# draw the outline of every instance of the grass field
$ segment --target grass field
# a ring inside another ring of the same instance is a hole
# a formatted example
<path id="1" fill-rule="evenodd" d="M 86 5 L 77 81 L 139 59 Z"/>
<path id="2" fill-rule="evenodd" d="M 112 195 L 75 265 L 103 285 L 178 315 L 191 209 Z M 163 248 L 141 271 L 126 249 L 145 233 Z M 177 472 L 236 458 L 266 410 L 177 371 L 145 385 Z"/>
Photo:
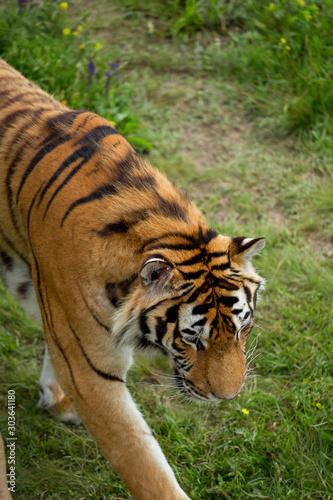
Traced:
<path id="1" fill-rule="evenodd" d="M 257 114 L 250 111 L 256 90 L 244 81 L 216 71 L 207 63 L 212 43 L 220 48 L 228 41 L 215 31 L 200 31 L 192 36 L 168 37 L 163 32 L 163 22 L 134 9 L 123 8 L 119 2 L 78 0 L 67 9 L 69 26 L 78 23 L 88 7 L 91 13 L 87 20 L 91 43 L 104 45 L 100 50 L 111 62 L 120 59 L 121 82 L 126 88 L 126 102 L 139 127 L 136 132 L 141 150 L 152 144 L 148 159 L 168 174 L 177 185 L 185 188 L 205 214 L 212 227 L 229 236 L 266 237 L 266 247 L 255 262 L 260 275 L 266 278 L 266 288 L 257 307 L 256 326 L 249 340 L 258 343 L 254 365 L 256 375 L 248 381 L 240 396 L 231 402 L 214 405 L 182 403 L 168 387 L 169 362 L 165 359 L 138 359 L 129 375 L 128 385 L 138 406 L 151 427 L 174 470 L 181 485 L 193 500 L 238 499 L 333 499 L 332 432 L 333 354 L 333 151 L 329 142 L 282 135 L 271 126 L 271 120 Z M 6 393 L 10 389 L 16 390 L 17 446 L 17 498 L 24 500 L 55 499 L 129 499 L 129 494 L 83 427 L 65 426 L 36 408 L 43 347 L 43 332 L 29 320 L 2 287 L 0 291 L 0 364 L 1 404 L 0 421 L 3 438 L 7 437 Z M 277 107 L 272 94 L 272 109 Z"/>

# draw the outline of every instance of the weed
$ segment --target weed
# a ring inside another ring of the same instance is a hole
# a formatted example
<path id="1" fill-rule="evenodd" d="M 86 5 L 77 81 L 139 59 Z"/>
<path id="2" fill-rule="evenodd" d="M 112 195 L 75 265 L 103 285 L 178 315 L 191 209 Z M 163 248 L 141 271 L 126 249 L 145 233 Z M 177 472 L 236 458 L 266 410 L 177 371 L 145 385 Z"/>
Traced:
<path id="1" fill-rule="evenodd" d="M 68 17 L 68 5 L 65 1 L 61 3 L 45 0 L 39 4 L 20 0 L 16 6 L 12 1 L 0 8 L 1 23 L 0 28 L 0 55 L 27 77 L 39 84 L 47 91 L 68 106 L 78 109 L 88 109 L 106 118 L 140 150 L 151 149 L 151 144 L 137 136 L 139 125 L 129 110 L 130 88 L 121 76 L 122 63 L 119 59 L 115 62 L 109 62 L 102 52 L 102 44 L 98 41 L 89 39 L 87 33 L 89 21 L 88 16 L 84 16 L 78 23 L 71 24 Z"/>

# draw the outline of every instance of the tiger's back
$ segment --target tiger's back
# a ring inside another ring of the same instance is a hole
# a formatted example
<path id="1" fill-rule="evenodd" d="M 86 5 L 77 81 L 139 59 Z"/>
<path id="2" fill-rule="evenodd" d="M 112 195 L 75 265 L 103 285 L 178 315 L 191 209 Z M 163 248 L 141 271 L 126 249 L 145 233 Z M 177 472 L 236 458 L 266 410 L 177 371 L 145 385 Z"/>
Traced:
<path id="1" fill-rule="evenodd" d="M 157 349 L 172 357 L 179 389 L 190 397 L 207 401 L 231 399 L 239 393 L 246 377 L 245 342 L 253 325 L 254 309 L 261 281 L 249 260 L 264 246 L 264 239 L 226 237 L 209 228 L 203 217 L 184 192 L 177 189 L 166 177 L 137 155 L 127 142 L 108 121 L 90 112 L 69 110 L 0 59 L 0 253 L 2 264 L 0 270 L 8 288 L 30 314 L 38 320 L 40 309 L 46 335 L 47 345 L 40 384 L 40 406 L 67 420 L 75 420 L 78 414 L 136 499 L 186 499 L 162 453 L 132 401 L 125 385 L 125 377 L 135 351 Z"/>

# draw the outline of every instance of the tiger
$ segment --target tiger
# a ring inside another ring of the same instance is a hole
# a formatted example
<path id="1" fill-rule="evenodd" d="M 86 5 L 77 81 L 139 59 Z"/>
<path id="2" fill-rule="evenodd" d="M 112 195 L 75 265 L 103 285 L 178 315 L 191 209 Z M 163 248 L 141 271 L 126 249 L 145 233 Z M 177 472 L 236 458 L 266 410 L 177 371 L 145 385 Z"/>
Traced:
<path id="1" fill-rule="evenodd" d="M 83 423 L 135 500 L 184 500 L 189 498 L 179 484 L 159 445 L 135 404 L 126 386 L 126 375 L 137 352 L 162 353 L 171 359 L 176 383 L 180 393 L 193 400 L 204 402 L 230 401 L 240 393 L 247 375 L 246 341 L 253 326 L 257 298 L 264 281 L 257 273 L 250 260 L 265 246 L 265 238 L 227 237 L 210 228 L 202 214 L 184 191 L 178 188 L 160 171 L 139 155 L 109 121 L 89 111 L 71 109 L 51 96 L 0 58 L 0 270 L 4 284 L 26 313 L 43 326 L 46 339 L 43 363 L 39 384 L 39 407 L 65 422 Z"/>

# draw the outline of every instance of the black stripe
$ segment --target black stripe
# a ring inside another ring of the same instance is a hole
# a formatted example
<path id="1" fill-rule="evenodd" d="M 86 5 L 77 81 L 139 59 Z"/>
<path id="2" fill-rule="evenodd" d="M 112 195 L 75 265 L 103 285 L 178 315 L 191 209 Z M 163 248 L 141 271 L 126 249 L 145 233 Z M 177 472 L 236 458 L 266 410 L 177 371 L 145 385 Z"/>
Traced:
<path id="1" fill-rule="evenodd" d="M 164 239 L 173 238 L 179 237 L 186 241 L 189 241 L 193 243 L 193 245 L 196 245 L 195 238 L 191 235 L 192 236 L 181 234 L 183 233 L 168 233 L 156 238 L 152 238 L 146 241 L 143 245 L 140 250 L 140 252 L 143 251 L 149 246 Z M 198 251 L 198 248 L 194 248 L 197 249 Z"/>
<path id="2" fill-rule="evenodd" d="M 147 311 L 143 310 L 140 313 L 140 317 L 139 322 L 141 331 L 144 335 L 145 336 L 151 333 L 146 320 L 147 320 Z"/>
<path id="3" fill-rule="evenodd" d="M 217 270 L 222 271 L 223 271 L 229 268 L 230 267 L 229 263 L 222 263 L 224 264 L 215 265 L 211 266 L 211 271 Z"/>
<path id="4" fill-rule="evenodd" d="M 206 303 L 198 305 L 193 308 L 192 313 L 193 315 L 197 314 L 199 315 L 203 314 L 207 314 L 210 309 L 214 307 L 214 303 L 212 302 L 208 303 Z"/>
<path id="5" fill-rule="evenodd" d="M 88 303 L 80 288 L 81 295 L 84 301 L 86 307 L 92 316 L 95 321 L 103 328 L 109 333 L 111 333 L 111 329 L 102 322 L 96 315 L 92 310 L 88 304 Z"/>
<path id="6" fill-rule="evenodd" d="M 211 252 L 208 254 L 210 258 L 214 258 L 223 257 L 229 254 L 226 252 Z"/>
<path id="7" fill-rule="evenodd" d="M 234 291 L 239 290 L 239 286 L 233 284 L 226 280 L 222 278 L 216 278 L 216 282 L 213 285 L 219 288 L 231 291 Z"/>
<path id="8" fill-rule="evenodd" d="M 197 326 L 204 326 L 206 324 L 207 320 L 208 319 L 204 318 L 200 320 L 199 320 L 192 325 L 192 327 Z"/>
<path id="9" fill-rule="evenodd" d="M 26 281 L 22 283 L 17 287 L 17 291 L 19 295 L 23 298 L 26 298 L 26 295 L 29 289 L 33 285 L 32 281 Z"/>
<path id="10" fill-rule="evenodd" d="M 2 238 L 6 245 L 28 266 L 26 267 L 30 267 L 30 265 L 28 261 L 24 255 L 20 253 L 18 249 L 16 247 L 7 236 L 0 226 L 0 239 Z"/>
<path id="11" fill-rule="evenodd" d="M 81 343 L 81 341 L 77 334 L 70 324 L 68 326 L 74 335 L 77 341 L 83 355 L 86 360 L 93 371 L 103 378 L 111 381 L 115 381 L 125 383 L 124 380 L 119 377 L 118 376 L 106 373 L 100 370 L 94 366 L 84 349 Z"/>
<path id="12" fill-rule="evenodd" d="M 1 103 L 1 105 L 2 109 L 3 109 L 13 104 L 20 102 L 20 105 L 25 104 L 30 104 L 31 100 L 29 96 L 35 97 L 39 100 L 40 96 L 41 97 L 35 88 L 31 90 L 26 88 L 24 92 L 16 93 L 16 90 L 10 91 L 15 94 L 11 97 L 6 101 Z M 53 98 L 49 97 L 48 101 L 53 100 L 51 99 Z M 44 98 L 45 100 L 45 96 L 44 94 Z M 28 98 L 28 100 L 25 99 Z M 23 100 L 21 99 L 24 98 Z"/>
<path id="13" fill-rule="evenodd" d="M 6 96 L 11 93 L 12 90 L 7 89 L 5 90 L 0 91 L 0 97 L 5 96 Z M 0 77 L 0 81 L 1 81 L 5 78 L 2 77 L 4 76 Z"/>
<path id="14" fill-rule="evenodd" d="M 125 233 L 131 228 L 134 223 L 130 224 L 129 222 L 123 221 L 119 221 L 121 222 L 114 223 L 110 223 L 106 225 L 105 225 L 103 229 L 99 231 L 96 231 L 97 234 L 102 237 L 108 236 L 113 233 Z"/>
<path id="15" fill-rule="evenodd" d="M 68 209 L 63 217 L 60 225 L 62 227 L 66 219 L 72 210 L 74 210 L 78 206 L 82 204 L 89 203 L 93 201 L 102 199 L 106 196 L 114 195 L 117 194 L 117 188 L 113 185 L 104 185 L 89 195 L 81 198 L 72 203 Z"/>
<path id="16" fill-rule="evenodd" d="M 47 125 L 51 130 L 53 132 L 58 136 L 63 134 L 67 135 L 68 130 L 70 130 L 76 118 L 81 114 L 86 113 L 86 111 L 80 110 L 75 111 L 69 110 L 64 112 L 60 112 L 55 116 L 47 120 Z"/>
<path id="17" fill-rule="evenodd" d="M 197 333 L 196 331 L 189 328 L 186 328 L 182 330 L 182 333 L 186 334 L 191 335 L 194 337 L 195 335 L 197 338 Z M 192 339 L 195 340 L 197 339 Z"/>
<path id="18" fill-rule="evenodd" d="M 118 283 L 117 286 L 119 287 L 123 294 L 127 294 L 129 291 L 130 287 L 134 281 L 135 281 L 138 276 L 137 272 L 129 278 Z"/>
<path id="19" fill-rule="evenodd" d="M 151 246 L 151 248 L 149 248 L 149 250 L 162 249 L 162 248 L 174 250 L 185 250 L 192 251 L 197 249 L 197 246 L 194 244 L 170 244 L 164 243 L 166 244 L 159 244 Z"/>
<path id="20" fill-rule="evenodd" d="M 1 134 L 0 136 L 1 140 L 5 138 L 6 129 L 11 128 L 15 121 L 23 115 L 24 115 L 30 110 L 24 109 L 20 109 L 12 112 L 9 112 L 0 122 L 0 126 Z"/>
<path id="21" fill-rule="evenodd" d="M 197 270 L 199 271 L 191 272 L 187 272 L 187 273 L 180 271 L 182 275 L 183 278 L 187 280 L 194 280 L 198 278 L 207 272 L 204 270 Z"/>
<path id="22" fill-rule="evenodd" d="M 45 291 L 45 298 L 48 304 L 48 309 L 47 311 L 45 302 L 41 288 L 41 278 L 40 274 L 39 265 L 35 253 L 31 244 L 31 250 L 35 265 L 37 277 L 37 282 L 36 293 L 40 300 L 41 308 L 44 313 L 45 321 L 52 340 L 58 348 L 62 355 L 68 367 L 72 383 L 79 397 L 82 399 L 82 396 L 76 384 L 73 372 L 67 357 L 55 333 L 54 328 L 51 311 L 46 290 Z M 42 189 L 42 185 L 35 195 L 30 205 L 27 218 L 27 229 L 29 238 L 30 240 L 30 218 L 32 209 L 40 191 Z"/>
<path id="23" fill-rule="evenodd" d="M 68 368 L 71 380 L 74 387 L 80 399 L 84 399 L 76 383 L 73 371 L 67 356 L 58 339 L 55 332 L 54 325 L 52 317 L 51 310 L 46 290 L 45 291 L 45 297 L 47 302 L 49 313 L 50 318 L 49 320 L 47 311 L 45 307 L 45 302 L 41 293 L 41 289 L 39 288 L 40 298 L 45 316 L 45 321 L 51 338 L 60 352 L 63 357 Z M 35 255 L 34 254 L 34 258 L 36 263 L 36 268 L 39 278 L 39 270 L 37 262 Z"/>
<path id="24" fill-rule="evenodd" d="M 173 334 L 173 338 L 172 347 L 176 352 L 180 353 L 180 355 L 176 354 L 177 355 L 173 354 L 173 356 L 174 360 L 178 362 L 179 365 L 183 365 L 186 364 L 186 360 L 183 357 L 186 352 L 184 348 L 184 344 L 180 341 L 180 347 L 177 343 L 181 337 L 181 335 L 179 329 L 179 324 L 178 320 L 177 320 Z"/>
<path id="25" fill-rule="evenodd" d="M 62 173 L 68 167 L 73 163 L 80 159 L 83 159 L 79 166 L 76 167 L 75 172 L 76 173 L 80 167 L 90 159 L 94 152 L 93 147 L 86 145 L 80 148 L 73 153 L 63 161 L 63 162 L 50 178 L 40 195 L 38 206 L 39 206 L 47 192 Z M 68 179 L 74 175 L 72 171 L 66 179 Z M 62 182 L 62 187 L 64 184 Z M 57 191 L 58 193 L 59 187 Z"/>
<path id="26" fill-rule="evenodd" d="M 161 317 L 157 317 L 157 323 L 155 329 L 157 337 L 157 342 L 162 345 L 162 341 L 167 331 L 167 324 Z"/>
<path id="27" fill-rule="evenodd" d="M 97 116 L 92 113 L 83 111 L 81 111 L 76 114 L 74 111 L 74 118 L 80 114 L 82 113 L 82 114 L 86 113 L 87 115 L 84 119 L 82 123 L 78 124 L 77 128 L 72 130 L 71 129 L 71 134 L 74 138 L 75 137 L 80 129 L 84 127 L 88 120 L 96 117 Z M 50 124 L 51 132 L 51 134 L 43 140 L 40 146 L 44 145 L 59 136 L 59 130 L 55 124 L 53 124 L 54 118 L 50 118 L 47 123 Z M 67 119 L 67 125 L 69 129 L 71 128 L 72 124 L 69 119 L 68 121 Z M 73 115 L 72 117 L 72 122 L 73 120 Z M 60 131 L 61 132 L 63 133 L 63 131 Z"/>
<path id="28" fill-rule="evenodd" d="M 26 242 L 24 237 L 21 233 L 19 229 L 18 223 L 15 216 L 14 204 L 13 199 L 12 178 L 15 173 L 16 168 L 21 161 L 24 155 L 27 145 L 31 142 L 31 137 L 28 137 L 23 143 L 15 156 L 8 166 L 6 178 L 6 187 L 8 204 L 11 220 L 14 228 L 19 237 L 25 242 Z M 25 128 L 27 125 L 25 123 Z"/>
<path id="29" fill-rule="evenodd" d="M 195 302 L 199 296 L 200 295 L 203 293 L 203 287 L 198 287 L 200 288 L 196 288 L 194 291 L 186 301 L 187 305 L 188 304 Z"/>
<path id="30" fill-rule="evenodd" d="M 35 136 L 31 136 L 29 132 L 26 138 L 26 132 L 30 130 L 31 126 L 36 123 L 36 117 L 38 117 L 45 112 L 49 112 L 51 110 L 47 108 L 40 108 L 40 109 L 33 111 L 30 110 L 29 116 L 26 118 L 30 118 L 19 128 L 15 127 L 15 134 L 9 144 L 7 142 L 6 147 L 7 151 L 5 157 L 5 161 L 8 162 L 9 160 L 10 153 L 18 148 L 22 137 L 25 138 L 24 144 L 29 145 L 38 138 Z"/>
<path id="31" fill-rule="evenodd" d="M 244 286 L 244 290 L 247 298 L 248 303 L 250 304 L 252 299 L 252 294 L 250 290 L 247 286 Z"/>
<path id="32" fill-rule="evenodd" d="M 201 244 L 203 243 L 208 244 L 211 240 L 217 238 L 215 237 L 219 236 L 219 233 L 214 230 L 210 228 L 203 233 L 202 233 L 202 229 L 200 225 L 199 228 L 199 236 L 198 238 Z"/>
<path id="33" fill-rule="evenodd" d="M 258 294 L 258 290 L 259 289 L 255 290 L 253 298 L 253 300 L 254 310 L 256 307 Z"/>
<path id="34" fill-rule="evenodd" d="M 261 283 L 261 281 L 257 281 L 246 277 L 244 277 L 244 279 L 250 282 L 259 286 Z"/>
<path id="35" fill-rule="evenodd" d="M 203 261 L 203 255 L 201 251 L 200 252 L 200 253 L 178 264 L 178 266 L 188 266 L 199 263 Z"/>
<path id="36" fill-rule="evenodd" d="M 8 255 L 5 251 L 1 250 L 0 251 L 0 257 L 4 266 L 5 266 L 8 271 L 12 271 L 13 267 L 13 261 L 12 257 Z"/>
<path id="37" fill-rule="evenodd" d="M 38 152 L 31 161 L 22 178 L 20 184 L 17 194 L 16 199 L 16 203 L 18 203 L 18 200 L 23 187 L 27 179 L 33 170 L 36 165 L 46 156 L 59 146 L 68 140 L 71 137 L 68 135 L 63 135 L 65 136 L 59 137 L 50 143 L 45 146 L 40 150 Z"/>
<path id="38" fill-rule="evenodd" d="M 41 146 L 42 146 L 52 141 L 58 137 L 58 134 L 54 132 L 50 132 L 52 133 L 50 134 L 44 139 L 43 140 L 40 145 Z"/>
<path id="39" fill-rule="evenodd" d="M 178 316 L 180 304 L 177 304 L 167 309 L 166 315 L 166 319 L 168 323 L 174 323 L 178 320 Z"/>
<path id="40" fill-rule="evenodd" d="M 232 308 L 234 304 L 235 304 L 240 301 L 239 300 L 237 297 L 229 296 L 219 296 L 218 301 L 228 308 Z"/>
<path id="41" fill-rule="evenodd" d="M 186 283 L 182 284 L 179 288 L 179 290 L 186 290 L 190 291 L 189 290 L 193 289 L 194 285 L 190 283 Z"/>
<path id="42" fill-rule="evenodd" d="M 43 215 L 44 220 L 50 207 L 55 198 L 61 190 L 69 181 L 81 168 L 88 161 L 85 159 L 83 159 L 66 177 L 54 192 L 48 202 Z"/>
<path id="43" fill-rule="evenodd" d="M 182 234 L 183 233 L 169 233 L 161 236 L 157 238 L 152 238 L 146 241 L 141 248 L 140 252 L 145 250 L 148 247 L 152 245 L 151 249 L 166 248 L 175 249 L 196 250 L 198 251 L 201 244 L 206 243 L 210 241 L 210 239 L 215 238 L 219 234 L 212 230 L 208 230 L 204 235 L 199 232 L 199 236 Z M 171 238 L 175 238 L 178 237 L 192 243 L 192 245 L 186 245 L 185 243 L 173 244 L 164 244 L 154 245 L 155 243 L 160 242 L 164 239 Z M 214 257 L 223 256 L 227 254 L 223 252 L 213 253 L 208 254 L 209 257 Z M 206 255 L 205 251 L 201 249 L 202 255 Z M 181 262 L 180 265 L 184 265 Z"/>
<path id="44" fill-rule="evenodd" d="M 174 201 L 172 199 L 171 201 L 167 200 L 162 196 L 160 194 L 157 190 L 158 189 L 153 190 L 158 202 L 158 209 L 162 209 L 162 212 L 165 216 L 175 218 L 179 220 L 183 220 L 184 222 L 188 222 L 188 218 L 186 213 L 181 206 Z"/>
<path id="45" fill-rule="evenodd" d="M 118 307 L 120 303 L 120 299 L 118 295 L 117 289 L 114 283 L 109 282 L 107 283 L 106 283 L 105 287 L 108 299 L 112 305 L 116 308 Z"/>
<path id="46" fill-rule="evenodd" d="M 113 233 L 125 233 L 129 230 L 148 218 L 151 211 L 149 210 L 136 210 L 126 215 L 120 220 L 116 222 L 107 224 L 99 231 L 95 231 L 99 236 L 104 237 L 108 236 Z"/>
<path id="47" fill-rule="evenodd" d="M 110 125 L 102 125 L 96 127 L 83 136 L 76 144 L 76 145 L 80 144 L 94 146 L 92 145 L 97 144 L 100 142 L 106 137 L 110 135 L 120 135 L 118 131 Z"/>
<path id="48" fill-rule="evenodd" d="M 189 283 L 190 287 L 180 294 L 178 295 L 174 295 L 168 299 L 171 301 L 175 301 L 178 300 L 187 295 L 192 291 L 195 285 L 191 283 Z"/>
<path id="49" fill-rule="evenodd" d="M 194 383 L 190 380 L 186 379 L 186 381 L 184 378 L 185 384 L 186 384 L 191 387 L 194 391 L 195 392 L 199 395 L 207 399 L 207 396 L 200 391 L 197 387 L 195 383 Z"/>

